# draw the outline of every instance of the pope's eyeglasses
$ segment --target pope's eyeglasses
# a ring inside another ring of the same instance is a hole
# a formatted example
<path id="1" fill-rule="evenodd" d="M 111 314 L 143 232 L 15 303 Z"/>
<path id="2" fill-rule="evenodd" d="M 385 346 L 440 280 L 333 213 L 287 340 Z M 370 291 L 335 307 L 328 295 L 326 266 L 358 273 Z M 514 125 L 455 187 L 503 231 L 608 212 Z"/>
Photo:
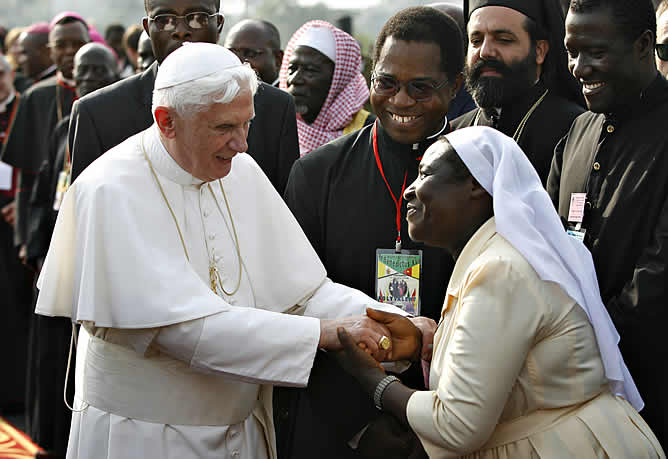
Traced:
<path id="1" fill-rule="evenodd" d="M 182 16 L 171 14 L 160 14 L 153 17 L 148 17 L 149 21 L 154 23 L 159 31 L 174 31 L 177 27 L 178 20 L 183 19 L 186 25 L 189 29 L 196 30 L 208 27 L 211 18 L 221 16 L 220 13 L 215 13 L 211 14 L 204 12 L 194 12 Z"/>

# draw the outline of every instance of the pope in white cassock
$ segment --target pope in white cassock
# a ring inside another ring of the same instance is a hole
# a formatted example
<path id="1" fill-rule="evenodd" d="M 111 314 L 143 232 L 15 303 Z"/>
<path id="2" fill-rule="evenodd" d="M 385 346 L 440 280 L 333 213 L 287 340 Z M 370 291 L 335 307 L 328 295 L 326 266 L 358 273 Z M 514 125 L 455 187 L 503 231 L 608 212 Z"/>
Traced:
<path id="1" fill-rule="evenodd" d="M 271 404 L 271 384 L 305 386 L 317 348 L 339 349 L 336 326 L 344 326 L 373 353 L 380 353 L 377 342 L 390 331 L 362 315 L 366 306 L 385 307 L 358 291 L 331 282 L 303 232 L 267 178 L 245 150 L 258 77 L 224 47 L 205 43 L 186 43 L 160 65 L 153 95 L 154 125 L 104 154 L 73 183 L 62 205 L 40 280 L 37 314 L 68 317 L 81 325 L 76 364 L 76 391 L 68 451 L 68 458 L 172 458 L 201 457 L 262 459 L 276 457 Z"/>

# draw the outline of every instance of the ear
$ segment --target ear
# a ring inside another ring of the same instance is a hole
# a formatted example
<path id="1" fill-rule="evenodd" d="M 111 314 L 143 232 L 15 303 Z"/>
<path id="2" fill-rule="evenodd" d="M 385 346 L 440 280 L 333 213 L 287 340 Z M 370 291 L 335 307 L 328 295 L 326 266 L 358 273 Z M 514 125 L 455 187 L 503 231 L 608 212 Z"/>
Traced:
<path id="1" fill-rule="evenodd" d="M 284 51 L 282 50 L 274 50 L 274 54 L 277 68 L 279 69 L 279 71 L 282 65 L 283 55 L 284 57 Z"/>
<path id="2" fill-rule="evenodd" d="M 483 188 L 475 178 L 471 174 L 471 198 L 475 200 L 479 200 L 490 196 L 488 192 Z"/>
<path id="3" fill-rule="evenodd" d="M 222 13 L 219 13 L 219 16 L 217 16 L 218 20 L 217 30 L 218 36 L 220 35 L 224 26 L 225 18 Z M 220 37 L 217 37 L 216 41 L 218 41 L 218 38 Z"/>
<path id="4" fill-rule="evenodd" d="M 175 124 L 175 120 L 173 111 L 166 107 L 159 106 L 155 108 L 154 115 L 157 125 L 161 132 L 166 138 L 171 139 L 175 138 L 176 134 Z"/>
<path id="5" fill-rule="evenodd" d="M 652 31 L 648 29 L 639 36 L 634 43 L 634 47 L 639 57 L 643 60 L 647 59 L 650 56 L 653 60 L 654 54 L 654 49 L 655 37 Z"/>
<path id="6" fill-rule="evenodd" d="M 536 45 L 536 65 L 542 65 L 544 62 L 550 47 L 548 40 L 537 40 Z"/>
<path id="7" fill-rule="evenodd" d="M 464 77 L 463 73 L 459 73 L 456 77 L 454 82 L 451 86 L 452 89 L 451 100 L 455 100 L 454 99 L 460 90 L 463 84 L 464 78 Z"/>
<path id="8" fill-rule="evenodd" d="M 143 17 L 142 22 L 143 30 L 144 28 L 145 32 L 149 35 L 150 38 L 149 24 L 149 20 L 148 17 Z"/>

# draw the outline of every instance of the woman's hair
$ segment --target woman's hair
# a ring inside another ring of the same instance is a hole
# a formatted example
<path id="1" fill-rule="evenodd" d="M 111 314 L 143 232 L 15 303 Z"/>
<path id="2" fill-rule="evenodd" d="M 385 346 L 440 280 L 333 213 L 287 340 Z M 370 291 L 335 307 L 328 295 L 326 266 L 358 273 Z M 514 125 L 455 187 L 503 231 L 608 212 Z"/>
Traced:
<path id="1" fill-rule="evenodd" d="M 186 83 L 162 89 L 156 89 L 153 93 L 152 110 L 153 114 L 158 106 L 173 108 L 181 118 L 192 118 L 196 113 L 204 110 L 211 105 L 216 103 L 225 104 L 232 102 L 242 90 L 250 90 L 254 96 L 259 85 L 257 75 L 247 63 Z"/>

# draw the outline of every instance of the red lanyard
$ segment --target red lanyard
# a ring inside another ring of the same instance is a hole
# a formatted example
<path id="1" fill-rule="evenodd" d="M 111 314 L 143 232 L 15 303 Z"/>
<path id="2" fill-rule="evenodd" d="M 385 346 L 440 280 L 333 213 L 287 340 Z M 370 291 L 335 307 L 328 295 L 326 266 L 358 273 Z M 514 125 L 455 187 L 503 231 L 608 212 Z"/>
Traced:
<path id="1" fill-rule="evenodd" d="M 377 143 L 377 120 L 373 127 L 373 131 L 372 135 L 373 139 L 373 145 L 376 163 L 379 171 L 384 180 L 392 198 L 396 206 L 396 215 L 397 237 L 395 247 L 397 251 L 401 251 L 401 205 L 406 185 L 407 175 L 407 170 L 405 173 L 401 193 L 398 199 L 394 194 L 386 178 L 380 159 Z"/>

